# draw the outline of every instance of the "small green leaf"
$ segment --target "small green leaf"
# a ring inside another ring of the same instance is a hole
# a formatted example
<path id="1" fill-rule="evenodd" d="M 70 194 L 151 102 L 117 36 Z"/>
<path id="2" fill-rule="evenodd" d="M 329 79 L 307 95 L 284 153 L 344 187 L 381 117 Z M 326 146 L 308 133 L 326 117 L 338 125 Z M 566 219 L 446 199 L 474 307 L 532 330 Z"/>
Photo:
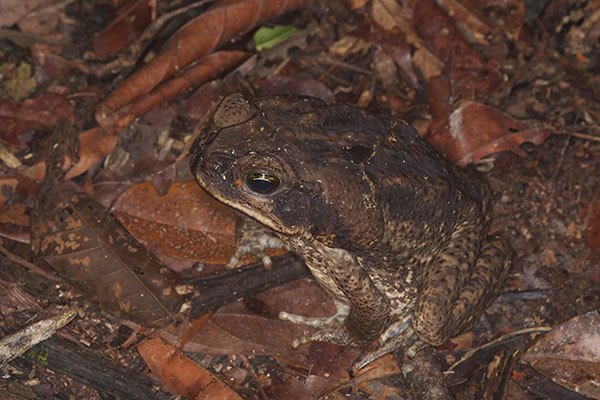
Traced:
<path id="1" fill-rule="evenodd" d="M 272 28 L 263 26 L 258 29 L 255 33 L 253 37 L 257 51 L 261 51 L 262 49 L 266 49 L 274 46 L 278 44 L 291 36 L 295 31 L 295 27 L 291 25 L 288 26 L 278 25 Z"/>

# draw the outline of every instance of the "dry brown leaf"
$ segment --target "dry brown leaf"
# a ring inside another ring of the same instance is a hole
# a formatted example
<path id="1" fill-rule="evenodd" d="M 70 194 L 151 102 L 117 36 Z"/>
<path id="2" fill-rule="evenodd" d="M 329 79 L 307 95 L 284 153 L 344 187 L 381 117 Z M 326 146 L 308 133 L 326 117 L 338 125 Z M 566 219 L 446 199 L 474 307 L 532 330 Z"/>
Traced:
<path id="1" fill-rule="evenodd" d="M 303 355 L 302 350 L 294 350 L 291 346 L 292 340 L 311 332 L 312 328 L 277 319 L 280 311 L 287 311 L 301 315 L 318 316 L 329 316 L 335 312 L 335 308 L 325 292 L 313 281 L 297 281 L 270 289 L 254 296 L 244 302 L 237 302 L 228 304 L 222 307 L 182 349 L 186 351 L 202 352 L 212 354 L 275 354 L 290 359 L 300 359 Z"/>
<path id="2" fill-rule="evenodd" d="M 375 22 L 384 29 L 389 31 L 396 27 L 400 23 L 398 18 L 402 17 L 402 13 L 401 8 L 398 2 L 393 0 L 374 0 L 372 6 L 372 10 L 371 10 L 373 21 Z"/>
<path id="3" fill-rule="evenodd" d="M 183 347 L 184 351 L 212 354 L 276 355 L 294 357 L 292 353 L 298 352 L 291 347 L 291 342 L 305 333 L 305 328 L 277 319 L 245 314 L 227 313 L 218 313 Z M 300 357 L 295 354 L 295 358 Z"/>
<path id="4" fill-rule="evenodd" d="M 412 23 L 416 30 L 420 36 L 432 51 L 442 62 L 447 63 L 451 61 L 453 65 L 457 65 L 463 67 L 481 67 L 483 64 L 476 53 L 471 46 L 457 29 L 453 20 L 432 0 L 422 0 L 415 3 Z"/>
<path id="5" fill-rule="evenodd" d="M 166 344 L 159 338 L 147 340 L 138 345 L 137 349 L 153 372 L 159 377 L 160 381 L 177 394 L 188 399 L 207 399 L 238 400 L 242 399 L 235 392 L 205 369 L 187 357 L 179 350 L 172 346 Z"/>
<path id="6" fill-rule="evenodd" d="M 138 243 L 133 240 L 122 226 L 108 212 L 67 183 L 51 178 L 50 174 L 40 188 L 39 198 L 32 224 L 32 247 L 37 258 L 43 258 L 62 276 L 104 309 L 120 317 L 129 319 L 146 326 L 162 326 L 174 317 L 183 300 L 174 289 L 179 280 L 175 273 L 162 266 Z"/>
<path id="7" fill-rule="evenodd" d="M 451 15 L 454 20 L 461 25 L 463 33 L 468 33 L 470 38 L 482 45 L 489 44 L 485 37 L 495 33 L 494 27 L 483 18 L 465 4 L 457 0 L 439 0 L 437 3 L 445 10 L 448 15 Z"/>
<path id="8" fill-rule="evenodd" d="M 402 75 L 412 87 L 419 87 L 419 79 L 413 66 L 413 62 L 418 65 L 416 60 L 417 52 L 415 52 L 414 58 L 411 54 L 411 48 L 405 41 L 395 37 L 394 43 L 387 43 L 382 46 L 385 52 L 389 54 L 400 69 Z M 432 72 L 431 70 L 425 71 L 421 69 L 426 79 Z M 439 74 L 438 70 L 435 74 Z"/>
<path id="9" fill-rule="evenodd" d="M 72 182 L 61 179 L 62 171 L 60 167 L 66 158 L 58 141 L 51 143 L 48 159 L 48 171 L 39 188 L 36 206 L 32 215 L 32 248 L 36 259 L 43 258 L 62 276 L 104 309 L 120 317 L 127 318 L 146 326 L 162 326 L 173 318 L 183 300 L 175 288 L 179 280 L 177 274 L 160 265 L 139 243 L 135 241 L 110 213 L 83 193 Z M 73 136 L 74 128 L 63 127 L 58 130 L 59 134 Z"/>
<path id="10" fill-rule="evenodd" d="M 543 336 L 523 355 L 522 359 L 539 372 L 551 379 L 558 384 L 568 388 L 582 395 L 596 399 L 600 399 L 600 388 L 598 384 L 600 380 L 600 314 L 595 310 L 568 320 Z"/>
<path id="11" fill-rule="evenodd" d="M 443 67 L 443 63 L 432 53 L 428 49 L 424 48 L 420 48 L 415 51 L 412 60 L 414 64 L 418 67 L 421 73 L 426 80 L 428 80 L 432 77 L 441 75 Z"/>
<path id="12" fill-rule="evenodd" d="M 235 228 L 237 216 L 234 212 L 203 192 L 194 180 L 173 183 L 165 196 L 159 196 L 151 183 L 146 182 L 134 186 L 122 193 L 113 206 L 113 213 L 137 239 L 146 243 L 157 242 L 168 255 L 174 257 L 199 260 L 204 262 L 226 264 L 232 254 L 235 243 Z"/>
<path id="13" fill-rule="evenodd" d="M 436 67 L 428 68 L 427 60 L 421 56 L 428 75 L 427 84 L 427 98 L 433 118 L 428 128 L 431 140 L 455 161 L 461 160 L 462 164 L 474 161 L 488 154 L 510 148 L 517 150 L 514 143 L 509 143 L 510 136 L 499 132 L 492 134 L 482 130 L 471 132 L 477 134 L 468 137 L 462 136 L 464 105 L 469 100 L 485 98 L 502 80 L 497 61 L 493 59 L 484 61 L 456 27 L 456 23 L 434 0 L 423 0 L 416 3 L 413 16 L 413 24 L 427 46 L 444 65 L 440 72 L 440 76 L 436 76 L 431 73 Z M 448 132 L 458 136 L 443 137 Z M 462 126 L 456 129 L 452 125 L 457 123 Z M 452 140 L 458 140 L 458 143 L 445 143 Z M 481 119 L 476 125 L 485 125 Z M 502 135 L 500 140 L 495 141 L 498 135 Z M 530 137 L 538 132 L 533 133 L 529 132 Z M 468 143 L 472 139 L 475 143 Z"/>
<path id="14" fill-rule="evenodd" d="M 390 0 L 378 0 L 373 2 L 372 12 L 373 18 L 380 26 L 387 30 L 391 30 L 397 28 L 404 34 L 405 42 L 411 45 L 415 48 L 411 62 L 420 70 L 422 75 L 427 79 L 430 77 L 440 75 L 443 67 L 442 61 L 435 55 L 430 50 L 416 32 L 410 20 L 411 16 L 409 11 L 400 7 L 396 1 Z M 404 69 L 408 68 L 405 61 L 400 66 Z M 413 83 L 416 80 L 412 79 Z"/>

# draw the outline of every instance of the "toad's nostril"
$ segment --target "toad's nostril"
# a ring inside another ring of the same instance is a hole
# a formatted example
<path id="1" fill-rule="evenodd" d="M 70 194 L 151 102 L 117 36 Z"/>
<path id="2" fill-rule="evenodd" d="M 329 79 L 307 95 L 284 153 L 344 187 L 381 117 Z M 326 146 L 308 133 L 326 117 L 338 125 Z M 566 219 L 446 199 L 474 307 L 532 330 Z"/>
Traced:
<path id="1" fill-rule="evenodd" d="M 233 165 L 235 161 L 229 157 L 221 155 L 217 155 L 219 156 L 211 157 L 205 161 L 204 168 L 212 173 L 219 174 L 223 174 L 227 173 L 233 169 Z"/>
<path id="2" fill-rule="evenodd" d="M 215 172 L 219 172 L 223 168 L 223 164 L 222 160 L 218 159 L 215 159 L 210 163 L 209 168 L 215 171 Z"/>

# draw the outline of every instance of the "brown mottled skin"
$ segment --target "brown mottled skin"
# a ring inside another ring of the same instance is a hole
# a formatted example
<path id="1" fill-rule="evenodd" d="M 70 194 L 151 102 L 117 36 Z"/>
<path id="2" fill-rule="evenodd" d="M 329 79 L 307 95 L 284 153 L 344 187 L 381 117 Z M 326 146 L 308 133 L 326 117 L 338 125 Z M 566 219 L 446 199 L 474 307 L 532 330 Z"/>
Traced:
<path id="1" fill-rule="evenodd" d="M 477 175 L 457 167 L 420 137 L 413 127 L 397 119 L 379 116 L 342 104 L 327 105 L 316 98 L 295 96 L 272 96 L 249 103 L 240 95 L 229 95 L 216 110 L 213 127 L 197 141 L 193 150 L 192 170 L 199 184 L 217 199 L 262 223 L 303 259 L 321 286 L 339 302 L 350 305 L 350 311 L 343 322 L 332 322 L 308 339 L 330 341 L 346 345 L 362 346 L 371 342 L 395 322 L 408 318 L 411 343 L 438 345 L 469 327 L 472 319 L 480 314 L 497 295 L 508 270 L 507 248 L 500 238 L 488 236 L 487 228 L 491 210 L 487 185 Z M 257 173 L 271 176 L 273 193 L 255 193 L 253 183 Z"/>

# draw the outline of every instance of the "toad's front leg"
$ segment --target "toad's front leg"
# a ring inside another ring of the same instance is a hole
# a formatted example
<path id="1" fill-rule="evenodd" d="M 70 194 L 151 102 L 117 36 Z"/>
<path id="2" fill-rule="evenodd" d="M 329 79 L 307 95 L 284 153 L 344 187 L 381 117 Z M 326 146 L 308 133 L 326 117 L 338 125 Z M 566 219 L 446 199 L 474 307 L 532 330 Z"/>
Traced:
<path id="1" fill-rule="evenodd" d="M 325 323 L 313 334 L 295 341 L 296 345 L 317 341 L 333 342 L 341 345 L 362 346 L 369 344 L 383 332 L 388 324 L 388 318 L 390 307 L 388 300 L 377 288 L 367 273 L 353 255 L 345 250 L 320 245 L 310 256 L 304 257 L 306 264 L 320 285 L 334 298 L 338 299 L 336 305 L 347 304 L 346 315 L 338 309 L 337 317 L 332 319 L 317 319 Z M 293 322 L 307 323 L 312 326 L 318 325 L 311 318 L 293 316 L 286 313 L 284 318 Z"/>
<path id="2" fill-rule="evenodd" d="M 286 245 L 273 231 L 262 224 L 250 218 L 242 218 L 236 227 L 236 245 L 233 253 L 226 267 L 230 269 L 234 268 L 242 257 L 247 254 L 254 255 L 257 260 L 261 260 L 267 269 L 271 269 L 272 263 L 270 256 L 264 250 L 268 248 L 273 249 L 282 249 L 289 250 Z"/>

